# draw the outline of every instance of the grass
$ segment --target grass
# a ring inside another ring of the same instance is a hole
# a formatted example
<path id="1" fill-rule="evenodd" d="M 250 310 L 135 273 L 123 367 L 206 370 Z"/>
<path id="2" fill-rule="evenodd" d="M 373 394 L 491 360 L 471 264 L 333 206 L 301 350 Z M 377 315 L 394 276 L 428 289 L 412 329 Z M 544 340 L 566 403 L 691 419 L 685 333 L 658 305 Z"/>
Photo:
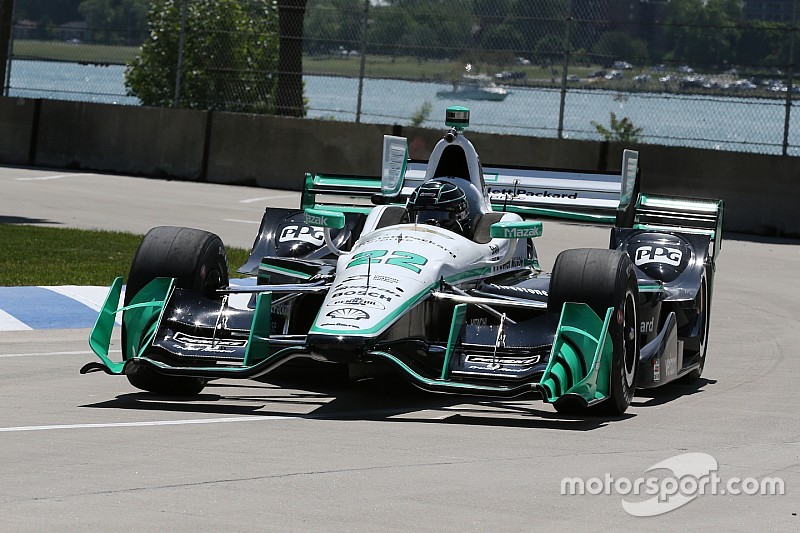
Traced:
<path id="1" fill-rule="evenodd" d="M 109 64 L 126 64 L 138 54 L 139 46 L 121 46 L 81 43 L 67 43 L 59 41 L 21 40 L 14 40 L 13 47 L 13 53 L 15 57 L 22 59 L 39 59 L 75 62 Z"/>
<path id="2" fill-rule="evenodd" d="M 0 224 L 0 286 L 73 285 L 84 285 L 107 286 L 118 276 L 126 277 L 142 236 L 129 233 L 20 225 Z M 239 248 L 227 248 L 231 278 L 235 276 L 235 270 L 245 262 L 250 252 Z"/>

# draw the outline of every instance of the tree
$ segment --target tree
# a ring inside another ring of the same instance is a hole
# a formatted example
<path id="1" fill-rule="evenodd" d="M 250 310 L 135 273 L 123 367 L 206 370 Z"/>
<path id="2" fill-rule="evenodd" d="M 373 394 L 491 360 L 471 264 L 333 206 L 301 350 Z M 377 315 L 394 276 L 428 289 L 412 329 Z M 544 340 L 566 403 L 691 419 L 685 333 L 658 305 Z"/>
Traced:
<path id="1" fill-rule="evenodd" d="M 623 32 L 608 32 L 601 35 L 595 44 L 593 49 L 596 57 L 602 57 L 607 60 L 602 63 L 610 63 L 615 60 L 619 60 L 632 61 L 641 64 L 645 63 L 648 58 L 647 46 L 645 42 L 641 40 L 635 39 Z"/>
<path id="2" fill-rule="evenodd" d="M 251 0 L 247 2 L 236 0 L 155 0 L 148 15 L 150 34 L 142 46 L 140 54 L 129 64 L 125 74 L 125 83 L 130 95 L 138 97 L 145 106 L 172 106 L 176 95 L 176 79 L 180 79 L 177 106 L 186 108 L 264 113 L 275 112 L 275 76 L 278 43 L 277 14 L 268 0 Z M 181 69 L 178 73 L 179 42 L 181 37 L 182 9 L 185 10 L 184 42 Z"/>
<path id="3" fill-rule="evenodd" d="M 741 0 L 672 0 L 667 7 L 667 19 L 668 35 L 673 41 L 672 56 L 674 60 L 707 65 L 720 65 L 734 58 L 727 56 L 732 54 L 733 45 L 738 39 L 739 31 L 734 23 L 741 18 Z"/>
<path id="4" fill-rule="evenodd" d="M 140 37 L 147 28 L 147 12 L 150 0 L 83 0 L 79 6 L 79 11 L 91 29 L 93 40 L 110 44 L 137 44 L 141 42 Z"/>
<path id="5" fill-rule="evenodd" d="M 621 120 L 617 119 L 616 114 L 612 112 L 610 114 L 610 127 L 607 128 L 595 121 L 590 121 L 591 124 L 602 137 L 604 141 L 612 141 L 626 143 L 637 143 L 643 128 L 635 126 L 629 118 L 623 117 Z"/>

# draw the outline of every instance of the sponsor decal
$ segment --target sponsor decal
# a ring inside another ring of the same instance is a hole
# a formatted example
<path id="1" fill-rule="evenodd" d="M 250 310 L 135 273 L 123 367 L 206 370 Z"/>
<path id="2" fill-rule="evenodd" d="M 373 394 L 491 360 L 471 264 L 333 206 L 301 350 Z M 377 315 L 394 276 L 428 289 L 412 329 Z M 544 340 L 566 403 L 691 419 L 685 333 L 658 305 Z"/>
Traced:
<path id="1" fill-rule="evenodd" d="M 247 340 L 241 339 L 213 339 L 188 335 L 178 331 L 172 338 L 173 342 L 180 348 L 188 351 L 218 353 L 234 353 L 236 348 L 244 348 L 247 344 Z"/>
<path id="2" fill-rule="evenodd" d="M 330 297 L 331 301 L 335 300 L 339 298 L 352 296 L 353 297 L 359 296 L 364 297 L 368 297 L 386 302 L 391 302 L 396 297 L 400 297 L 400 294 L 385 288 L 362 285 L 354 286 L 337 287 L 333 290 Z"/>
<path id="3" fill-rule="evenodd" d="M 499 290 L 506 290 L 525 293 L 537 296 L 548 297 L 548 292 L 544 290 L 524 287 L 512 286 L 505 286 L 493 284 L 488 284 L 488 286 Z"/>
<path id="4" fill-rule="evenodd" d="M 327 217 L 318 215 L 314 215 L 309 213 L 305 213 L 305 218 L 306 222 L 310 225 L 316 226 L 320 226 L 324 227 L 327 222 Z"/>
<path id="5" fill-rule="evenodd" d="M 534 228 L 526 228 L 510 227 L 503 229 L 503 234 L 504 238 L 522 238 L 537 237 L 541 235 L 538 227 Z"/>
<path id="6" fill-rule="evenodd" d="M 492 245 L 489 245 L 490 253 L 492 255 L 498 255 L 500 250 L 499 246 L 494 244 L 490 244 Z"/>
<path id="7" fill-rule="evenodd" d="M 317 326 L 320 327 L 343 327 L 355 329 L 359 329 L 359 326 L 352 324 L 343 323 L 339 322 L 327 322 L 325 323 L 321 323 Z"/>
<path id="8" fill-rule="evenodd" d="M 374 309 L 383 310 L 385 309 L 385 305 L 373 299 L 358 297 L 355 297 L 346 299 L 333 301 L 329 304 L 332 306 L 337 306 L 342 305 L 349 306 L 364 307 Z"/>
<path id="9" fill-rule="evenodd" d="M 651 318 L 649 322 L 644 322 L 644 321 L 640 323 L 640 333 L 645 334 L 653 332 L 654 328 L 654 318 L 655 317 Z"/>
<path id="10" fill-rule="evenodd" d="M 283 228 L 278 238 L 278 242 L 300 241 L 312 244 L 316 246 L 321 246 L 324 242 L 324 236 L 323 231 L 309 226 L 289 225 Z"/>
<path id="11" fill-rule="evenodd" d="M 549 190 L 534 190 L 522 188 L 499 188 L 487 187 L 487 191 L 491 199 L 503 199 L 507 195 L 524 200 L 528 197 L 550 198 L 559 199 L 569 199 L 573 200 L 579 197 L 578 192 L 551 193 Z"/>
<path id="12" fill-rule="evenodd" d="M 675 248 L 656 246 L 644 245 L 635 250 L 634 265 L 639 266 L 654 263 L 659 263 L 666 264 L 677 267 L 681 264 L 682 256 L 682 251 Z"/>
<path id="13" fill-rule="evenodd" d="M 511 358 L 507 357 L 497 358 L 487 355 L 465 355 L 465 363 L 486 364 L 494 364 L 499 363 L 504 366 L 507 365 L 520 365 L 531 366 L 537 364 L 540 360 L 540 355 L 535 355 L 527 357 L 515 358 Z"/>
<path id="14" fill-rule="evenodd" d="M 673 353 L 664 358 L 664 366 L 665 376 L 673 376 L 677 374 L 677 353 Z"/>
<path id="15" fill-rule="evenodd" d="M 659 382 L 661 378 L 660 361 L 659 359 L 653 359 L 653 381 L 655 382 Z"/>
<path id="16" fill-rule="evenodd" d="M 366 312 L 360 309 L 354 308 L 343 308 L 339 309 L 335 309 L 327 313 L 326 316 L 337 319 L 344 320 L 354 320 L 356 321 L 364 319 L 369 319 L 370 315 Z"/>

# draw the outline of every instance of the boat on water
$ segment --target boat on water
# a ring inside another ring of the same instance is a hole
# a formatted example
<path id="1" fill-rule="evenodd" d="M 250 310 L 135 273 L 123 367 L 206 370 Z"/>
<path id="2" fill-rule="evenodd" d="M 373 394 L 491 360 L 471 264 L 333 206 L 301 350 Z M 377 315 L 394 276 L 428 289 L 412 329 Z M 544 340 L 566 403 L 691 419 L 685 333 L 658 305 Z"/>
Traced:
<path id="1" fill-rule="evenodd" d="M 508 90 L 494 83 L 490 77 L 482 75 L 476 75 L 472 76 L 464 76 L 461 80 L 453 82 L 453 90 L 443 90 L 436 93 L 438 98 L 445 98 L 469 100 L 502 101 L 508 96 L 509 92 Z"/>

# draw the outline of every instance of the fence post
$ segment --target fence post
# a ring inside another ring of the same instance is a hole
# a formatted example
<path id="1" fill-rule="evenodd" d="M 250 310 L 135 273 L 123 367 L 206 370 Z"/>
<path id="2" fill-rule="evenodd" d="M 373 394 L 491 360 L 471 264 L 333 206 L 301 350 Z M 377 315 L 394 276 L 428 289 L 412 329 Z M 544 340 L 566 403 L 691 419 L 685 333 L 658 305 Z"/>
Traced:
<path id="1" fill-rule="evenodd" d="M 360 120 L 362 108 L 363 86 L 365 72 L 365 68 L 367 47 L 367 38 L 368 20 L 370 0 L 364 0 L 364 15 L 362 23 L 362 34 L 360 50 L 360 59 L 359 80 L 357 100 L 356 123 L 360 123 Z"/>
<path id="2" fill-rule="evenodd" d="M 794 66 L 794 54 L 796 27 L 797 3 L 798 0 L 794 0 L 793 5 L 792 21 L 791 25 L 789 59 L 787 87 L 787 91 L 785 109 L 785 117 L 782 156 L 788 155 L 789 133 L 792 102 Z"/>
<path id="3" fill-rule="evenodd" d="M 13 27 L 13 20 L 14 0 L 0 0 L 0 80 L 3 84 L 2 96 L 7 96 L 9 91 L 10 83 L 11 56 Z"/>
<path id="4" fill-rule="evenodd" d="M 175 85 L 173 107 L 177 108 L 179 105 L 181 86 L 181 80 L 185 34 L 187 14 L 187 4 L 188 0 L 181 0 L 181 16 L 178 51 L 176 68 Z"/>
<path id="5" fill-rule="evenodd" d="M 563 139 L 564 117 L 567 80 L 567 75 L 570 53 L 570 35 L 571 25 L 574 18 L 572 12 L 572 0 L 569 1 L 568 12 L 565 22 L 565 29 L 562 72 L 561 81 L 560 101 L 559 110 L 559 119 L 557 137 L 559 139 Z"/>

